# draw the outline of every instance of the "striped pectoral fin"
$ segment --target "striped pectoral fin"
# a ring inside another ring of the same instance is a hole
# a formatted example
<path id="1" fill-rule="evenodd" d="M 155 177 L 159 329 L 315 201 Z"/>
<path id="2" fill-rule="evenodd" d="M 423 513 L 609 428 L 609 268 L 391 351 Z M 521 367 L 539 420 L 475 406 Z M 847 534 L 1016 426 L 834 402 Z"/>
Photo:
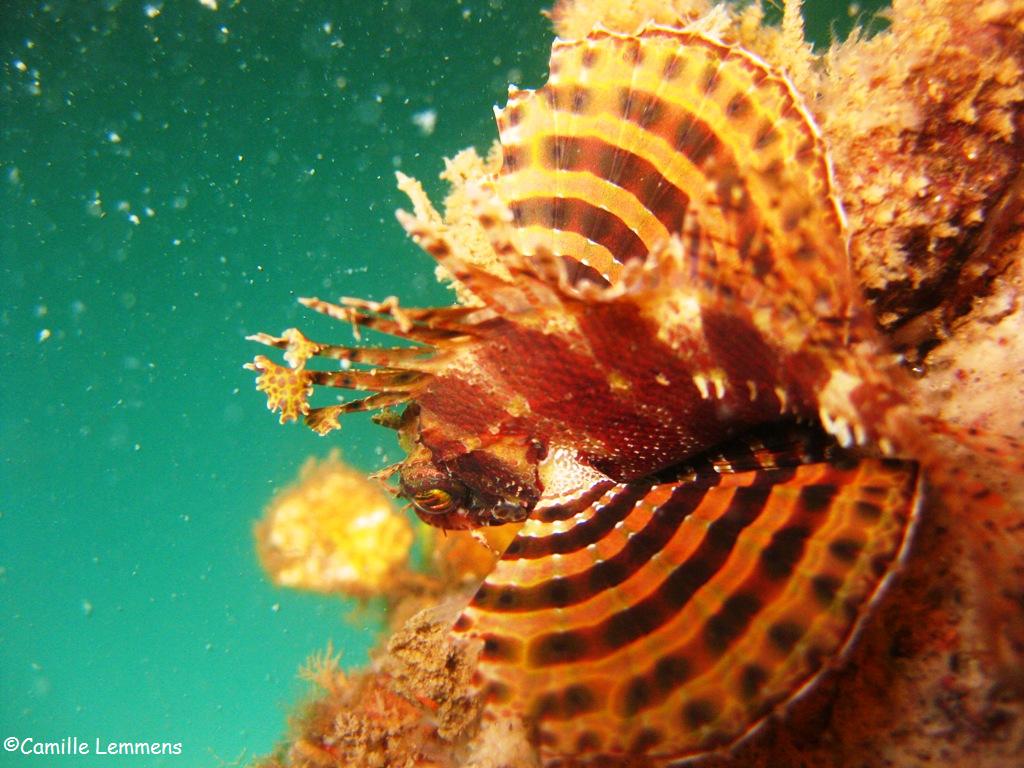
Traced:
<path id="1" fill-rule="evenodd" d="M 600 498 L 575 508 L 539 505 L 456 624 L 456 631 L 484 641 L 479 670 L 490 712 L 522 715 L 546 756 L 645 754 L 662 758 L 690 756 L 737 741 L 767 715 L 801 692 L 848 644 L 906 548 L 916 509 L 919 475 L 915 464 L 865 459 L 706 475 L 675 482 L 620 484 L 601 489 Z"/>

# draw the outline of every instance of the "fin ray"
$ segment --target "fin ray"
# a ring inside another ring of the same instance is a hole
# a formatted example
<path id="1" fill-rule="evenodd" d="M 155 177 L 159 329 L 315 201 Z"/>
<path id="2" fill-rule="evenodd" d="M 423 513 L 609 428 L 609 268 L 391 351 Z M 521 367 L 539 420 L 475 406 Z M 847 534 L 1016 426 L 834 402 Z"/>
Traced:
<path id="1" fill-rule="evenodd" d="M 643 748 L 650 757 L 677 758 L 732 743 L 747 734 L 769 712 L 800 693 L 849 642 L 904 555 L 916 515 L 920 476 L 914 463 L 841 457 L 831 463 L 804 463 L 815 451 L 803 455 L 782 449 L 770 469 L 759 468 L 674 481 L 615 484 L 588 505 L 563 512 L 538 506 L 456 625 L 456 630 L 484 640 L 480 669 L 492 709 L 520 714 L 537 732 L 543 752 L 552 756 L 574 754 L 581 737 L 603 755 L 630 753 L 647 733 L 658 732 L 658 742 Z"/>

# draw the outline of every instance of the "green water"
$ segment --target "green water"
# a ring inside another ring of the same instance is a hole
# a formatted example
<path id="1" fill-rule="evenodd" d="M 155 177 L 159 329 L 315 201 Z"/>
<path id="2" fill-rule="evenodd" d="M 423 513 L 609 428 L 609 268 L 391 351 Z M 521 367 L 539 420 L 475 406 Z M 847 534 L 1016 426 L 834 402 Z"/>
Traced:
<path id="1" fill-rule="evenodd" d="M 346 419 L 343 435 L 322 440 L 300 426 L 278 427 L 241 365 L 257 351 L 243 336 L 300 325 L 312 335 L 337 339 L 338 330 L 295 305 L 296 295 L 384 297 L 396 293 L 406 305 L 446 302 L 427 258 L 404 239 L 391 211 L 403 202 L 393 185 L 394 169 L 420 177 L 437 200 L 442 157 L 471 144 L 485 150 L 494 136 L 490 106 L 503 102 L 507 81 L 530 86 L 542 83 L 550 37 L 541 2 L 221 1 L 216 11 L 195 0 L 3 2 L 0 6 L 0 615 L 0 739 L 181 742 L 181 755 L 158 757 L 34 757 L 0 751 L 0 766 L 219 766 L 269 751 L 283 732 L 285 715 L 304 689 L 294 674 L 306 657 L 332 641 L 348 666 L 364 663 L 375 629 L 370 619 L 345 623 L 352 604 L 276 589 L 263 578 L 254 554 L 250 527 L 275 490 L 290 481 L 305 458 L 342 445 L 348 461 L 369 470 L 397 457 L 391 437 L 359 418 Z M 830 17 L 822 3 L 811 3 L 818 39 L 827 39 Z M 431 133 L 415 117 L 431 111 L 438 117 Z"/>

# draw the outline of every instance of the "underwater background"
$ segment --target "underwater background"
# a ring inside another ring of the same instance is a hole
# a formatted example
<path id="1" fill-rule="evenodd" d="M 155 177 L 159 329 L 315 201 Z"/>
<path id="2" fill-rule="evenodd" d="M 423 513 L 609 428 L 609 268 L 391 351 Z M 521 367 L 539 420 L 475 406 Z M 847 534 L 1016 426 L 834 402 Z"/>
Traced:
<path id="1" fill-rule="evenodd" d="M 157 757 L 38 757 L 0 751 L 0 766 L 121 764 L 133 767 L 240 764 L 271 748 L 284 731 L 287 713 L 306 687 L 295 674 L 305 659 L 331 642 L 347 667 L 365 663 L 377 629 L 374 612 L 340 600 L 273 588 L 258 566 L 251 527 L 275 491 L 293 480 L 305 458 L 341 446 L 345 460 L 368 471 L 400 458 L 393 437 L 361 416 L 346 417 L 342 433 L 323 439 L 301 426 L 280 427 L 241 365 L 261 350 L 243 338 L 259 329 L 274 333 L 300 323 L 315 337 L 338 333 L 294 301 L 297 296 L 382 298 L 394 294 L 407 306 L 450 303 L 428 257 L 406 240 L 392 214 L 405 201 L 394 186 L 395 169 L 419 178 L 439 203 L 443 159 L 472 144 L 484 152 L 496 136 L 490 107 L 503 103 L 508 82 L 532 88 L 543 83 L 551 37 L 542 2 L 499 0 L 249 2 L 245 0 L 61 1 L 2 0 L 0 15 L 0 739 L 182 742 L 182 754 Z M 809 37 L 822 43 L 869 19 L 880 3 L 811 2 L 806 9 Z"/>

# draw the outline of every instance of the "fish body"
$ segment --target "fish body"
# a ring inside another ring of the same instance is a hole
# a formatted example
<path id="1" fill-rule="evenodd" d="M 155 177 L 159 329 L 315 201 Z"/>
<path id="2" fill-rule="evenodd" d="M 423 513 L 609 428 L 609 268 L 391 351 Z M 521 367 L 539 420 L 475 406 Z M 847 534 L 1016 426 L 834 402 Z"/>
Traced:
<path id="1" fill-rule="evenodd" d="M 317 343 L 294 331 L 255 339 L 286 351 L 288 369 L 259 356 L 253 364 L 272 405 L 326 433 L 344 412 L 405 404 L 396 425 L 410 456 L 398 467 L 399 488 L 427 523 L 453 529 L 521 522 L 522 528 L 452 630 L 482 647 L 477 683 L 489 717 L 522 717 L 546 764 L 555 766 L 640 757 L 658 765 L 689 760 L 734 745 L 807 689 L 843 656 L 905 557 L 918 516 L 925 471 L 939 490 L 963 487 L 927 440 L 933 422 L 912 412 L 906 374 L 889 353 L 850 271 L 844 218 L 821 133 L 786 77 L 749 52 L 699 32 L 650 24 L 632 35 L 597 28 L 583 39 L 555 41 L 548 84 L 534 92 L 511 88 L 507 106 L 496 113 L 503 157 L 500 173 L 466 184 L 474 216 L 500 270 L 469 259 L 448 226 L 415 196 L 416 211 L 398 215 L 407 232 L 455 279 L 471 302 L 446 309 L 405 309 L 392 302 L 306 300 L 308 306 L 346 322 L 400 336 L 416 346 L 388 350 Z M 368 390 L 368 398 L 320 408 L 308 406 L 315 385 Z M 342 360 L 341 372 L 306 369 L 315 358 Z"/>

